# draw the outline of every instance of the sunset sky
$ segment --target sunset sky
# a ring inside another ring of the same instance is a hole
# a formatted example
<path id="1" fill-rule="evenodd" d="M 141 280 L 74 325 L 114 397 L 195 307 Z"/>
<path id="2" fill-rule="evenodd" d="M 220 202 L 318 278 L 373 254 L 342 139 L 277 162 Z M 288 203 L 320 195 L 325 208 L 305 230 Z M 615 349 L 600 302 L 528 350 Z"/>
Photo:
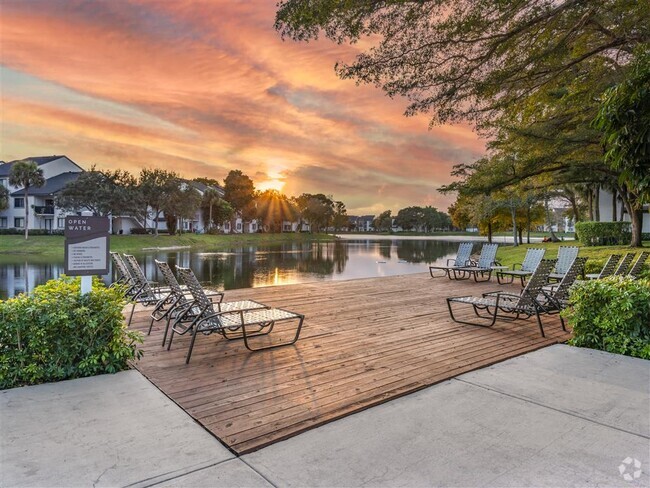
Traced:
<path id="1" fill-rule="evenodd" d="M 83 167 L 123 168 L 137 173 L 141 167 L 160 167 L 178 172 L 185 177 L 205 176 L 222 180 L 230 169 L 242 169 L 261 188 L 281 188 L 287 195 L 322 192 L 346 203 L 349 214 L 376 213 L 412 205 L 434 205 L 445 211 L 451 199 L 437 193 L 436 188 L 449 181 L 452 164 L 471 161 L 483 155 L 485 145 L 468 126 L 442 126 L 429 130 L 427 117 L 404 118 L 405 100 L 391 100 L 376 88 L 338 79 L 333 70 L 336 60 L 351 61 L 360 46 L 339 46 L 326 39 L 308 43 L 283 42 L 273 28 L 275 0 L 244 1 L 26 0 L 0 0 L 1 114 L 0 159 L 4 161 L 63 153 Z"/>

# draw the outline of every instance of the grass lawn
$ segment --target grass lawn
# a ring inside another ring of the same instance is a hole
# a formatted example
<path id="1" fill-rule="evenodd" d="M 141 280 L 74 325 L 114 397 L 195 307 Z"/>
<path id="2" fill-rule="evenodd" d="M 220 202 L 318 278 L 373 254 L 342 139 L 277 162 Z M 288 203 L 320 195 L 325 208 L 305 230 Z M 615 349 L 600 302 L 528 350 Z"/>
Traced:
<path id="1" fill-rule="evenodd" d="M 504 265 L 511 265 L 515 263 L 521 263 L 524 258 L 528 248 L 542 248 L 546 249 L 545 258 L 554 260 L 557 256 L 558 248 L 562 245 L 566 246 L 581 245 L 576 241 L 566 241 L 557 243 L 540 243 L 526 244 L 515 247 L 510 245 L 500 245 L 497 255 L 497 259 Z M 639 253 L 642 249 L 635 249 L 628 246 L 595 246 L 591 247 L 580 247 L 579 255 L 588 258 L 586 266 L 588 272 L 599 272 L 608 256 L 615 253 L 622 254 L 635 251 Z M 650 247 L 650 241 L 644 241 L 645 248 Z"/>
<path id="2" fill-rule="evenodd" d="M 179 246 L 188 246 L 193 249 L 223 249 L 243 245 L 259 245 L 288 242 L 330 241 L 336 239 L 332 236 L 326 234 L 288 233 L 281 233 L 277 234 L 241 234 L 229 235 L 185 234 L 178 236 L 161 235 L 157 237 L 150 235 L 119 235 L 110 237 L 110 251 L 125 252 L 136 252 L 146 248 L 159 248 Z M 30 236 L 27 242 L 22 235 L 0 235 L 0 254 L 9 255 L 15 255 L 26 254 L 64 257 L 64 236 Z"/>

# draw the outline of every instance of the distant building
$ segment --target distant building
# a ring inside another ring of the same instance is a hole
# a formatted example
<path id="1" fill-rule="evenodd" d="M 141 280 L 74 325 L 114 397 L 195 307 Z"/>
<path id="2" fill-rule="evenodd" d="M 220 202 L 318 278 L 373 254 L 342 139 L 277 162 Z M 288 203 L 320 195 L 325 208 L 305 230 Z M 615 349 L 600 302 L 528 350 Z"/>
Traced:
<path id="1" fill-rule="evenodd" d="M 9 190 L 10 195 L 8 208 L 0 213 L 0 229 L 25 229 L 25 207 L 31 209 L 27 225 L 30 230 L 39 229 L 49 231 L 62 231 L 65 225 L 64 220 L 65 216 L 73 213 L 57 207 L 55 203 L 55 197 L 68 183 L 77 179 L 84 170 L 70 159 L 63 155 L 59 156 L 33 157 L 21 161 L 34 161 L 42 171 L 45 179 L 45 185 L 39 188 L 33 187 L 29 189 L 27 199 L 23 187 L 9 185 L 9 176 L 13 165 L 20 161 L 4 162 L 0 162 L 0 184 Z"/>
<path id="2" fill-rule="evenodd" d="M 366 215 L 362 216 L 349 216 L 349 223 L 351 230 L 359 232 L 369 232 L 374 231 L 373 222 L 376 216 L 372 215 Z"/>

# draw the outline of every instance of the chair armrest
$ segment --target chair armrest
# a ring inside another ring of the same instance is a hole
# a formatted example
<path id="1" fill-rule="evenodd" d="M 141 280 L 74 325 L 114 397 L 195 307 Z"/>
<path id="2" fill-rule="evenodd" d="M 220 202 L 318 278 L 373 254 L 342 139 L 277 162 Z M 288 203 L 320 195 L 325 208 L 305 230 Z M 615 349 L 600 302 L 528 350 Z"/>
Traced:
<path id="1" fill-rule="evenodd" d="M 487 297 L 492 296 L 496 296 L 504 293 L 506 293 L 500 290 L 499 291 L 487 292 L 482 294 L 482 297 L 486 298 Z"/>
<path id="2" fill-rule="evenodd" d="M 446 266 L 450 266 L 450 263 L 454 263 L 455 266 L 456 259 L 454 258 L 448 258 L 446 262 Z"/>
<path id="3" fill-rule="evenodd" d="M 512 267 L 513 270 L 516 270 L 517 268 L 517 266 L 519 266 L 521 270 L 522 264 L 523 263 L 514 263 Z"/>

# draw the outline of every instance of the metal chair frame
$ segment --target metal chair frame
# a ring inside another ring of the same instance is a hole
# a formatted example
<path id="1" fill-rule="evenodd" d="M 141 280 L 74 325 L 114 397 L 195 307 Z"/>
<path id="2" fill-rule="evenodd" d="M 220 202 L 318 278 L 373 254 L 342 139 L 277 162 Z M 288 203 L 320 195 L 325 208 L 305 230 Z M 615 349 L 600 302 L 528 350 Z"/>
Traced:
<path id="1" fill-rule="evenodd" d="M 579 276 L 584 274 L 584 269 L 587 257 L 576 257 L 560 282 L 542 287 L 541 293 L 546 300 L 545 305 L 548 309 L 547 314 L 560 313 L 569 304 L 569 292 L 571 287 L 577 280 Z M 561 315 L 560 317 L 564 331 L 565 330 L 564 321 Z"/>
<path id="2" fill-rule="evenodd" d="M 489 281 L 493 270 L 492 266 L 497 265 L 496 256 L 498 248 L 498 244 L 484 244 L 482 248 L 477 262 L 471 262 L 470 266 L 459 268 L 454 268 L 453 270 L 454 279 L 460 280 L 467 279 L 473 276 L 476 282 L 485 281 Z M 477 279 L 480 273 L 482 279 Z M 484 277 L 487 273 L 487 278 Z"/>
<path id="3" fill-rule="evenodd" d="M 514 281 L 515 277 L 519 277 L 523 288 L 525 285 L 526 278 L 532 275 L 543 258 L 546 250 L 542 248 L 529 248 L 527 251 L 522 263 L 514 263 L 512 270 L 497 271 L 497 280 L 499 284 L 509 284 Z M 517 265 L 521 268 L 519 270 L 515 269 Z M 505 278 L 507 276 L 509 280 Z"/>
<path id="4" fill-rule="evenodd" d="M 587 274 L 585 276 L 586 279 L 601 279 L 613 275 L 621 258 L 621 254 L 611 254 L 608 258 L 605 264 L 599 273 Z"/>
<path id="5" fill-rule="evenodd" d="M 560 281 L 568 271 L 573 263 L 579 252 L 579 247 L 575 246 L 561 246 L 558 248 L 557 263 L 554 272 L 549 275 L 549 280 Z"/>
<path id="6" fill-rule="evenodd" d="M 620 262 L 613 274 L 615 276 L 623 276 L 627 274 L 631 264 L 635 256 L 636 252 L 630 252 L 625 254 L 623 258 Z"/>
<path id="7" fill-rule="evenodd" d="M 163 347 L 166 341 L 171 319 L 176 319 L 183 312 L 187 318 L 192 312 L 191 307 L 189 309 L 188 304 L 193 301 L 192 296 L 187 287 L 183 288 L 178 281 L 168 263 L 157 260 L 154 260 L 163 277 L 163 279 L 168 286 L 172 295 L 171 300 L 158 303 L 151 314 L 151 320 L 147 335 L 150 335 L 154 322 L 166 319 L 166 323 L 162 343 Z M 205 291 L 206 294 L 212 303 L 221 303 L 224 298 L 224 293 L 216 291 Z"/>
<path id="8" fill-rule="evenodd" d="M 628 276 L 635 278 L 635 279 L 639 277 L 644 266 L 646 262 L 650 256 L 650 252 L 646 251 L 642 251 L 639 255 L 637 259 L 628 272 Z"/>
<path id="9" fill-rule="evenodd" d="M 257 307 L 224 309 L 228 302 L 213 304 L 208 298 L 191 269 L 177 267 L 180 278 L 186 284 L 194 299 L 188 309 L 196 306 L 199 312 L 187 326 L 181 322 L 182 316 L 174 321 L 168 347 L 170 349 L 175 334 L 183 334 L 191 330 L 192 336 L 185 363 L 189 363 L 197 335 L 201 333 L 207 335 L 214 333 L 218 333 L 228 340 L 243 339 L 247 349 L 254 351 L 270 349 L 293 344 L 298 340 L 304 321 L 304 315 L 277 308 L 273 308 L 251 301 L 245 301 Z M 289 320 L 298 320 L 295 334 L 292 340 L 263 347 L 253 348 L 249 340 L 250 338 L 269 334 L 273 330 L 275 323 Z M 247 328 L 256 327 L 252 333 Z M 219 310 L 213 309 L 216 304 Z"/>
<path id="10" fill-rule="evenodd" d="M 465 242 L 460 244 L 455 258 L 447 259 L 447 266 L 429 266 L 431 278 L 447 276 L 450 280 L 453 279 L 451 273 L 453 269 L 468 266 L 471 261 L 471 255 L 473 247 L 473 243 L 469 242 Z M 435 274 L 433 273 L 438 270 L 442 270 L 445 274 Z"/>
<path id="11" fill-rule="evenodd" d="M 485 293 L 480 297 L 468 296 L 447 298 L 447 303 L 451 319 L 455 322 L 474 326 L 489 327 L 494 326 L 497 320 L 512 321 L 529 318 L 535 315 L 541 335 L 545 337 L 543 326 L 540 315 L 548 312 L 549 308 L 538 299 L 542 288 L 547 282 L 548 277 L 555 264 L 556 260 L 542 260 L 524 288 L 520 294 L 516 294 L 500 291 Z M 479 322 L 463 320 L 456 318 L 453 312 L 452 303 L 460 303 L 472 306 L 475 314 L 480 320 Z M 480 313 L 485 311 L 487 315 Z"/>

